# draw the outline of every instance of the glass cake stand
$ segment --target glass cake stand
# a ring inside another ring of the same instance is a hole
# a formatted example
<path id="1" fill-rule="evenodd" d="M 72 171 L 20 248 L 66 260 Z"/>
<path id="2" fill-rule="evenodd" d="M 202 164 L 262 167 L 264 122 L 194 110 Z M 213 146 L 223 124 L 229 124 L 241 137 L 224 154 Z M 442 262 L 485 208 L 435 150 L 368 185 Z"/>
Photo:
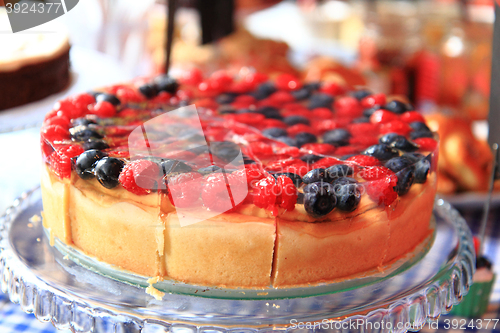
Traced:
<path id="1" fill-rule="evenodd" d="M 429 320 L 434 320 L 457 304 L 468 291 L 475 268 L 475 258 L 471 234 L 464 219 L 445 200 L 437 199 L 434 206 L 435 232 L 432 241 L 397 265 L 396 269 L 347 281 L 300 288 L 253 290 L 210 288 L 170 282 L 154 287 L 167 292 L 161 301 L 145 293 L 144 278 L 98 263 L 78 252 L 72 253 L 61 244 L 51 247 L 38 217 L 42 209 L 40 189 L 36 188 L 17 199 L 0 219 L 0 285 L 14 303 L 19 303 L 25 312 L 33 313 L 40 321 L 51 321 L 55 327 L 80 332 L 125 332 L 130 333 L 169 332 L 176 333 L 263 332 L 279 330 L 285 332 L 396 332 L 417 331 Z"/>

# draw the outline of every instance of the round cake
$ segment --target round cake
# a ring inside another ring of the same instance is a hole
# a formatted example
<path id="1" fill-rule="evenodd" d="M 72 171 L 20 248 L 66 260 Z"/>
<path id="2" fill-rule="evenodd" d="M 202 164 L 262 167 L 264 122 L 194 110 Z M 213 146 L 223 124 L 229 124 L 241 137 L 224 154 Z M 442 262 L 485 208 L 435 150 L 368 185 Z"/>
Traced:
<path id="1" fill-rule="evenodd" d="M 61 26 L 53 22 L 47 23 L 44 32 L 11 33 L 9 22 L 5 8 L 0 7 L 0 43 L 1 47 L 0 58 L 0 110 L 11 108 L 39 100 L 63 90 L 68 87 L 70 80 L 69 70 L 70 66 L 69 53 L 70 47 L 68 35 Z"/>
<path id="2" fill-rule="evenodd" d="M 176 79 L 163 75 L 108 87 L 62 100 L 46 116 L 41 134 L 41 146 L 44 163 L 42 175 L 43 221 L 52 241 L 56 238 L 102 261 L 141 275 L 173 280 L 197 285 L 236 288 L 292 287 L 344 280 L 372 271 L 379 270 L 411 252 L 428 237 L 432 230 L 430 223 L 436 188 L 437 142 L 421 115 L 405 102 L 363 89 L 348 91 L 336 83 L 305 83 L 286 73 L 271 80 L 266 74 L 247 72 L 234 77 L 221 70 L 205 78 L 200 71 L 193 69 Z"/>

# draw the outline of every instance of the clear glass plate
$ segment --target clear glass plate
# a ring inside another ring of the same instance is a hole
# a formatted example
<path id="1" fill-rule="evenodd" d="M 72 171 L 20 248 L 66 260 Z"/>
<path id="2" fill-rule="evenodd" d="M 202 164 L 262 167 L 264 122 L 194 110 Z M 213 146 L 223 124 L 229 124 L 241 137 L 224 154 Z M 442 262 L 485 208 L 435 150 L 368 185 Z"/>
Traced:
<path id="1" fill-rule="evenodd" d="M 8 292 L 12 301 L 20 304 L 25 312 L 34 312 L 39 320 L 52 321 L 57 328 L 70 328 L 77 332 L 171 332 L 175 333 L 208 332 L 212 333 L 229 331 L 246 332 L 278 330 L 300 332 L 338 331 L 345 329 L 354 332 L 380 331 L 381 327 L 397 332 L 417 330 L 429 319 L 435 319 L 452 308 L 468 291 L 476 265 L 471 234 L 465 222 L 453 208 L 441 198 L 436 200 L 434 210 L 436 225 L 435 240 L 419 251 L 422 255 L 406 258 L 393 270 L 382 275 L 363 277 L 341 285 L 334 284 L 274 291 L 265 295 L 247 294 L 237 289 L 208 288 L 172 283 L 160 287 L 168 292 L 160 302 L 144 292 L 141 277 L 125 272 L 111 278 L 104 275 L 109 268 L 114 275 L 118 271 L 101 263 L 90 270 L 69 259 L 70 253 L 63 254 L 49 245 L 41 223 L 30 217 L 41 214 L 40 190 L 36 189 L 19 198 L 0 220 L 0 284 L 3 291 Z"/>

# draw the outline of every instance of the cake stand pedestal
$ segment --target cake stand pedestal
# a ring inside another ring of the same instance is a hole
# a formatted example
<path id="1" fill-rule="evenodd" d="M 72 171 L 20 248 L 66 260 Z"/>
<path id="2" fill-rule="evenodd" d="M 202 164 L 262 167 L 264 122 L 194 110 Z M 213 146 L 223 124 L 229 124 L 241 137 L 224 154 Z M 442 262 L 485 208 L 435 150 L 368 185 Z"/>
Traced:
<path id="1" fill-rule="evenodd" d="M 33 216 L 39 216 L 42 208 L 40 191 L 38 187 L 17 199 L 0 219 L 0 285 L 14 303 L 19 303 L 25 312 L 32 312 L 40 321 L 51 321 L 55 327 L 80 332 L 125 332 L 129 333 L 170 332 L 176 333 L 263 332 L 271 331 L 298 332 L 396 332 L 417 331 L 429 320 L 434 320 L 457 304 L 468 291 L 474 271 L 475 261 L 472 236 L 464 219 L 445 200 L 437 199 L 434 208 L 435 228 L 434 240 L 416 258 L 410 259 L 396 270 L 358 279 L 312 287 L 250 291 L 234 289 L 209 288 L 170 282 L 159 287 L 167 292 L 161 301 L 145 293 L 140 277 L 135 280 L 133 274 L 112 276 L 105 264 L 85 269 L 85 263 L 77 264 L 76 254 L 62 253 L 50 245 L 44 233 L 41 221 Z"/>

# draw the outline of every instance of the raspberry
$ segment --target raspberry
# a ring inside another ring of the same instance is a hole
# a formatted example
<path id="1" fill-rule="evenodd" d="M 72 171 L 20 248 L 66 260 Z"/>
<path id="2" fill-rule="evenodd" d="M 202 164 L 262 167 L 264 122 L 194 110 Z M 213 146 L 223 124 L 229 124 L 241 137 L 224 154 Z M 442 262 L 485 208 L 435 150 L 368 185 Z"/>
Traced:
<path id="1" fill-rule="evenodd" d="M 339 125 L 336 121 L 331 119 L 327 119 L 327 120 L 322 121 L 315 124 L 314 127 L 315 130 L 322 134 L 322 133 L 335 129 L 339 127 Z"/>
<path id="2" fill-rule="evenodd" d="M 237 122 L 243 123 L 249 125 L 257 125 L 263 121 L 265 120 L 265 116 L 263 114 L 255 113 L 242 113 L 244 114 L 239 114 L 235 115 L 235 118 Z"/>
<path id="3" fill-rule="evenodd" d="M 361 169 L 358 174 L 361 178 L 362 178 L 369 181 L 373 180 L 377 180 L 386 177 L 390 176 L 394 176 L 396 174 L 391 170 L 383 166 L 371 166 Z"/>
<path id="4" fill-rule="evenodd" d="M 387 123 L 381 125 L 380 132 L 382 134 L 393 133 L 391 132 L 396 133 L 405 136 L 412 130 L 410 126 L 406 123 L 400 120 L 394 120 Z"/>
<path id="5" fill-rule="evenodd" d="M 45 140 L 51 143 L 57 141 L 61 141 L 70 137 L 69 131 L 65 128 L 59 125 L 51 125 L 47 126 L 44 126 L 44 127 L 41 132 L 41 136 L 42 140 Z"/>
<path id="6" fill-rule="evenodd" d="M 243 201 L 248 193 L 246 177 L 242 173 L 234 174 L 215 173 L 207 177 L 202 192 L 202 198 L 204 205 L 212 211 L 223 212 L 230 211 Z"/>
<path id="7" fill-rule="evenodd" d="M 369 197 L 376 203 L 379 205 L 383 204 L 387 206 L 389 205 L 397 199 L 397 194 L 394 189 L 397 184 L 397 179 L 396 175 L 389 175 L 389 176 L 376 180 L 364 183 L 363 184 Z"/>
<path id="8" fill-rule="evenodd" d="M 419 146 L 420 148 L 420 150 L 427 151 L 433 151 L 436 149 L 437 145 L 437 141 L 431 138 L 418 138 L 412 141 Z"/>
<path id="9" fill-rule="evenodd" d="M 361 106 L 366 109 L 370 108 L 376 105 L 385 105 L 386 103 L 386 98 L 385 94 L 380 93 L 378 94 L 374 94 L 369 96 L 365 98 L 361 101 Z"/>
<path id="10" fill-rule="evenodd" d="M 338 99 L 334 102 L 334 108 L 337 115 L 342 116 L 348 116 L 354 118 L 362 115 L 363 109 L 357 99 L 353 97 L 347 96 L 349 97 L 342 97 Z"/>
<path id="11" fill-rule="evenodd" d="M 176 95 L 180 100 L 187 101 L 191 100 L 194 96 L 193 92 L 191 90 L 185 89 L 179 89 L 178 91 L 177 89 Z"/>
<path id="12" fill-rule="evenodd" d="M 172 96 L 170 93 L 163 91 L 161 91 L 158 95 L 151 100 L 152 103 L 170 103 L 170 98 L 171 100 Z"/>
<path id="13" fill-rule="evenodd" d="M 279 191 L 276 202 L 279 207 L 283 208 L 287 211 L 295 210 L 295 205 L 297 201 L 298 194 L 297 193 L 297 189 L 294 184 L 292 180 L 287 176 L 281 175 L 276 180 Z"/>
<path id="14" fill-rule="evenodd" d="M 55 150 L 50 156 L 50 166 L 52 171 L 60 178 L 70 178 L 71 174 L 72 166 L 71 158 L 75 157 L 79 155 L 84 152 L 83 148 L 77 145 L 71 145 L 67 146 L 64 146 Z"/>
<path id="15" fill-rule="evenodd" d="M 138 103 L 142 102 L 146 100 L 143 95 L 138 92 L 138 91 L 130 87 L 125 87 L 117 90 L 116 95 L 124 105 L 125 103 L 129 102 Z"/>
<path id="16" fill-rule="evenodd" d="M 381 164 L 380 161 L 376 158 L 372 156 L 364 155 L 356 155 L 347 159 L 346 161 L 352 162 L 359 165 L 364 166 L 377 166 Z"/>
<path id="17" fill-rule="evenodd" d="M 323 83 L 319 91 L 325 93 L 335 96 L 341 95 L 344 94 L 345 90 L 344 87 L 340 86 L 338 83 L 332 82 L 327 82 Z"/>
<path id="18" fill-rule="evenodd" d="M 49 125 L 58 125 L 66 129 L 69 129 L 70 125 L 70 122 L 68 118 L 64 115 L 59 115 L 61 116 L 56 116 L 49 118 L 45 120 L 44 125 L 48 126 Z"/>
<path id="19" fill-rule="evenodd" d="M 280 172 L 285 168 L 289 166 L 295 165 L 296 166 L 303 166 L 303 165 L 307 166 L 308 165 L 304 162 L 300 160 L 292 158 L 281 160 L 280 160 L 269 163 L 266 167 L 266 170 L 271 171 L 278 171 Z"/>
<path id="20" fill-rule="evenodd" d="M 352 123 L 347 126 L 350 133 L 351 132 L 353 135 L 358 136 L 377 136 L 379 133 L 379 126 L 378 124 L 366 123 Z"/>
<path id="21" fill-rule="evenodd" d="M 204 81 L 198 84 L 198 89 L 201 95 L 205 97 L 214 97 L 221 92 L 217 89 L 213 83 L 213 81 L 207 80 Z"/>
<path id="22" fill-rule="evenodd" d="M 254 73 L 250 73 L 246 75 L 244 79 L 246 83 L 247 82 L 256 85 L 266 82 L 269 78 L 267 74 L 256 72 Z"/>
<path id="23" fill-rule="evenodd" d="M 284 156 L 289 157 L 298 157 L 300 154 L 300 149 L 296 147 L 287 146 L 280 148 L 276 153 L 276 155 Z"/>
<path id="24" fill-rule="evenodd" d="M 279 90 L 283 90 L 288 91 L 299 89 L 302 87 L 302 84 L 298 78 L 293 75 L 285 73 L 281 74 L 277 77 L 275 82 L 276 86 Z"/>
<path id="25" fill-rule="evenodd" d="M 342 163 L 338 158 L 330 157 L 326 157 L 312 164 L 312 169 L 325 168 L 330 167 L 330 166 Z"/>
<path id="26" fill-rule="evenodd" d="M 239 95 L 241 96 L 237 96 L 231 105 L 236 109 L 241 109 L 248 108 L 256 103 L 256 99 L 252 96 L 248 95 Z"/>
<path id="27" fill-rule="evenodd" d="M 397 115 L 392 112 L 385 110 L 376 110 L 370 117 L 370 122 L 374 124 L 379 124 L 377 123 L 384 124 L 393 121 L 397 120 L 399 119 L 398 115 Z"/>
<path id="28" fill-rule="evenodd" d="M 80 94 L 73 97 L 73 104 L 78 108 L 85 111 L 88 110 L 88 106 L 96 102 L 95 97 L 92 95 L 85 93 L 81 94 Z"/>
<path id="29" fill-rule="evenodd" d="M 289 92 L 283 91 L 279 91 L 274 93 L 269 97 L 269 99 L 270 101 L 282 105 L 286 103 L 294 102 L 295 100 L 295 98 Z"/>
<path id="30" fill-rule="evenodd" d="M 205 99 L 201 99 L 195 102 L 196 107 L 211 109 L 216 109 L 218 108 L 218 104 L 213 100 L 209 98 L 203 98 Z"/>
<path id="31" fill-rule="evenodd" d="M 228 75 L 226 71 L 222 70 L 218 70 L 211 75 L 209 79 L 213 88 L 219 91 L 227 91 L 232 84 L 233 80 L 232 76 Z"/>
<path id="32" fill-rule="evenodd" d="M 201 82 L 203 81 L 203 75 L 201 70 L 197 68 L 192 68 L 192 69 L 185 71 L 182 75 L 180 79 L 181 84 L 192 85 L 197 85 Z"/>
<path id="33" fill-rule="evenodd" d="M 338 156 L 342 156 L 346 155 L 355 154 L 359 152 L 359 149 L 353 146 L 341 146 L 343 147 L 338 147 L 336 150 L 336 155 Z"/>
<path id="34" fill-rule="evenodd" d="M 249 188 L 252 188 L 258 180 L 259 180 L 266 177 L 266 172 L 257 168 L 246 168 L 245 170 L 241 170 L 236 172 L 236 173 L 240 173 L 245 172 L 246 177 Z"/>
<path id="35" fill-rule="evenodd" d="M 327 108 L 323 108 L 319 107 L 321 108 L 316 108 L 312 110 L 312 114 L 313 118 L 320 119 L 331 119 L 333 116 L 333 114 L 331 110 Z"/>
<path id="36" fill-rule="evenodd" d="M 67 98 L 57 102 L 54 106 L 54 110 L 60 111 L 62 115 L 64 115 L 69 119 L 73 119 L 78 118 L 84 116 L 87 112 L 88 111 L 86 107 L 85 108 L 81 106 L 77 106 L 74 104 L 74 100 L 71 98 Z M 56 114 L 60 115 L 60 114 L 59 112 Z"/>
<path id="37" fill-rule="evenodd" d="M 400 117 L 401 120 L 407 123 L 416 122 L 421 122 L 425 123 L 425 119 L 419 112 L 415 111 L 407 111 L 409 112 L 404 112 Z"/>
<path id="38" fill-rule="evenodd" d="M 323 143 L 310 143 L 302 146 L 301 149 L 303 149 L 311 151 L 318 154 L 325 155 L 330 155 L 334 153 L 335 151 L 335 146 L 329 144 Z"/>
<path id="39" fill-rule="evenodd" d="M 198 202 L 200 195 L 202 187 L 202 177 L 199 173 L 195 172 L 189 172 L 167 177 L 168 183 L 168 196 L 170 201 L 175 207 L 182 208 L 186 208 L 195 206 Z"/>
<path id="40" fill-rule="evenodd" d="M 291 126 L 287 129 L 287 133 L 292 137 L 294 137 L 298 134 L 304 132 L 314 134 L 314 130 L 310 126 L 303 124 L 298 124 Z"/>
<path id="41" fill-rule="evenodd" d="M 115 106 L 112 104 L 106 101 L 101 101 L 97 103 L 96 103 L 94 107 L 91 110 L 91 112 L 101 118 L 106 118 L 115 116 L 117 111 Z"/>
<path id="42" fill-rule="evenodd" d="M 285 123 L 277 119 L 264 119 L 266 120 L 262 121 L 262 125 L 258 127 L 265 129 L 266 128 L 270 128 L 274 127 L 279 128 L 286 128 L 287 126 Z"/>
<path id="43" fill-rule="evenodd" d="M 241 81 L 239 82 L 235 82 L 229 87 L 228 91 L 231 92 L 238 94 L 244 94 L 249 92 L 255 89 L 255 84 L 250 83 L 245 81 Z"/>
<path id="44" fill-rule="evenodd" d="M 256 206 L 260 208 L 269 209 L 274 211 L 277 198 L 277 194 L 279 193 L 279 189 L 273 176 L 269 176 L 256 182 L 254 188 L 253 199 Z"/>
<path id="45" fill-rule="evenodd" d="M 137 195 L 145 195 L 151 193 L 151 191 L 158 187 L 157 183 L 160 177 L 160 170 L 157 164 L 151 161 L 145 160 L 137 160 L 131 162 L 124 167 L 119 177 L 119 181 L 126 190 Z"/>
<path id="46" fill-rule="evenodd" d="M 378 137 L 370 136 L 354 136 L 349 139 L 349 144 L 352 145 L 358 145 L 363 147 L 367 147 L 378 144 L 379 142 L 377 138 Z"/>
<path id="47" fill-rule="evenodd" d="M 274 153 L 272 147 L 272 146 L 262 142 L 251 142 L 248 147 L 250 152 L 258 156 L 262 156 L 271 155 Z"/>

